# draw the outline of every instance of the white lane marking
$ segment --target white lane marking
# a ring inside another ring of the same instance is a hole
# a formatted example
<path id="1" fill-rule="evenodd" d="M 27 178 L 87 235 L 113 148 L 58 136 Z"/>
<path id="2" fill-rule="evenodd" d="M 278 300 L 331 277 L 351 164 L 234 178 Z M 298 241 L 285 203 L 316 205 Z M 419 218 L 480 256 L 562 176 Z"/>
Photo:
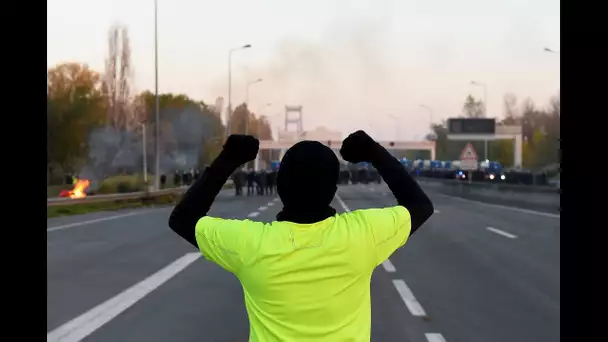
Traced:
<path id="1" fill-rule="evenodd" d="M 371 187 L 370 186 L 370 191 L 374 192 L 375 190 L 375 188 Z"/>
<path id="2" fill-rule="evenodd" d="M 200 257 L 200 253 L 196 252 L 187 254 L 164 268 L 123 292 L 59 327 L 47 334 L 47 342 L 78 342 L 85 338 L 107 323 L 183 270 L 189 265 Z"/>
<path id="3" fill-rule="evenodd" d="M 131 216 L 147 213 L 150 211 L 145 211 L 141 212 L 134 212 L 123 214 L 96 219 L 68 224 L 50 227 L 47 228 L 47 233 L 64 229 L 80 226 L 101 222 Z"/>
<path id="4" fill-rule="evenodd" d="M 434 213 L 438 214 L 441 212 L 437 209 L 434 209 Z"/>
<path id="5" fill-rule="evenodd" d="M 515 211 L 523 213 L 537 215 L 552 218 L 560 219 L 560 214 L 554 214 L 521 208 L 506 206 L 476 201 L 466 199 L 448 195 L 442 194 L 436 194 L 439 196 L 447 197 L 453 199 L 465 202 L 492 207 L 499 209 L 503 209 Z"/>
<path id="6" fill-rule="evenodd" d="M 495 233 L 512 239 L 517 238 L 517 236 L 507 232 L 491 227 L 487 227 L 486 229 Z"/>
<path id="7" fill-rule="evenodd" d="M 268 206 L 271 207 L 269 206 L 274 206 L 275 203 L 274 202 L 270 202 L 266 205 Z"/>
<path id="8" fill-rule="evenodd" d="M 281 199 L 278 197 L 277 197 L 273 200 L 276 202 L 277 202 Z"/>
<path id="9" fill-rule="evenodd" d="M 258 210 L 263 211 L 269 208 L 266 206 L 262 206 L 258 208 Z"/>
<path id="10" fill-rule="evenodd" d="M 386 259 L 382 264 L 386 272 L 392 273 L 396 272 L 396 268 L 395 267 L 390 260 L 391 259 Z"/>
<path id="11" fill-rule="evenodd" d="M 415 316 L 427 316 L 424 310 L 404 281 L 400 279 L 393 280 L 394 285 L 411 314 Z"/>
<path id="12" fill-rule="evenodd" d="M 427 338 L 428 342 L 446 342 L 445 338 L 439 333 L 425 333 L 425 337 Z"/>
<path id="13" fill-rule="evenodd" d="M 345 212 L 349 212 L 351 211 L 345 203 L 339 196 L 337 193 L 335 196 L 336 199 L 339 203 Z"/>
<path id="14" fill-rule="evenodd" d="M 253 212 L 249 214 L 248 217 L 253 218 L 253 217 L 257 217 L 259 214 L 259 212 Z"/>

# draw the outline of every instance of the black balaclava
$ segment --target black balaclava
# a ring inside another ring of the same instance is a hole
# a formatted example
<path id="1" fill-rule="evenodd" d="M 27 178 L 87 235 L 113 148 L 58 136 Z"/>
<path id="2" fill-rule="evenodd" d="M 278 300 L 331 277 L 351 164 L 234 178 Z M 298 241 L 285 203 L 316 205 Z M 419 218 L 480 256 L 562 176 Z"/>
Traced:
<path id="1" fill-rule="evenodd" d="M 337 190 L 340 166 L 339 161 L 334 152 L 328 147 L 316 141 L 301 141 L 287 150 L 281 162 L 277 177 L 277 192 L 283 203 L 283 209 L 277 216 L 277 221 L 288 221 L 298 223 L 316 223 L 334 215 L 336 212 L 330 205 Z"/>

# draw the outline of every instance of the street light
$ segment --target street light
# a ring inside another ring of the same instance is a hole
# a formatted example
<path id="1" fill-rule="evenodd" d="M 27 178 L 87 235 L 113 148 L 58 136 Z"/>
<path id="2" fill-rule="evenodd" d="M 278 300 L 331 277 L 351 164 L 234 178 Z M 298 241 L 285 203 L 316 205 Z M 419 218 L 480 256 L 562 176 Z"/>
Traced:
<path id="1" fill-rule="evenodd" d="M 158 0 L 154 0 L 154 52 L 155 74 L 155 119 L 156 123 L 155 132 L 155 152 L 156 156 L 155 161 L 155 176 L 154 189 L 158 191 L 160 188 L 160 126 L 159 103 L 158 84 Z"/>
<path id="2" fill-rule="evenodd" d="M 484 117 L 487 117 L 487 87 L 485 84 L 473 81 L 472 80 L 471 84 L 483 87 L 484 91 Z M 484 159 L 488 160 L 488 144 L 487 140 L 484 140 Z"/>
<path id="3" fill-rule="evenodd" d="M 471 84 L 474 85 L 483 87 L 484 91 L 484 116 L 487 117 L 487 87 L 485 84 L 474 81 L 471 81 Z"/>
<path id="4" fill-rule="evenodd" d="M 148 185 L 148 181 L 147 174 L 148 170 L 147 163 L 147 151 L 146 147 L 147 143 L 146 138 L 146 125 L 143 121 L 141 124 L 142 132 L 142 144 L 143 164 L 143 171 L 144 183 L 146 184 L 146 188 Z"/>
<path id="5" fill-rule="evenodd" d="M 432 108 L 424 104 L 421 104 L 420 107 L 427 109 L 429 112 L 429 120 L 431 127 L 433 123 L 433 113 Z"/>
<path id="6" fill-rule="evenodd" d="M 227 125 L 226 134 L 226 138 L 229 136 L 231 127 L 230 122 L 232 115 L 231 92 L 231 81 L 232 83 L 231 76 L 231 66 L 232 54 L 233 52 L 249 48 L 251 47 L 250 43 L 242 46 L 235 48 L 230 49 L 228 55 L 228 105 L 227 122 L 226 127 Z"/>
<path id="7" fill-rule="evenodd" d="M 545 47 L 544 50 L 546 52 L 558 54 L 560 54 L 560 52 L 555 50 L 553 50 L 549 48 Z"/>
<path id="8" fill-rule="evenodd" d="M 251 86 L 255 84 L 262 82 L 264 80 L 261 78 L 256 79 L 258 80 L 251 81 L 247 84 L 246 91 L 246 99 L 245 103 L 246 103 L 248 107 L 249 104 L 249 92 L 250 86 Z"/>
<path id="9" fill-rule="evenodd" d="M 400 118 L 396 117 L 397 116 L 391 115 L 389 113 L 389 117 L 396 121 L 395 128 L 396 136 L 395 141 L 399 139 L 400 131 L 399 133 L 400 123 Z"/>
<path id="10" fill-rule="evenodd" d="M 429 120 L 430 128 L 432 131 L 430 136 L 434 139 L 436 139 L 436 135 L 433 129 L 433 113 L 432 108 L 424 104 L 421 104 L 420 107 L 427 109 L 429 113 Z"/>

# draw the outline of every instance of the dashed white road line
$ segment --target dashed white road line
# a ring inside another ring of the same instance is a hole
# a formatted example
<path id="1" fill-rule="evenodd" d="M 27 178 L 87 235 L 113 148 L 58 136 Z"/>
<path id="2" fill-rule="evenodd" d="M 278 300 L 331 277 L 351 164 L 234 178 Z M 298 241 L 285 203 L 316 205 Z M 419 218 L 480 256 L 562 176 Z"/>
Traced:
<path id="1" fill-rule="evenodd" d="M 57 226 L 49 227 L 47 229 L 47 233 L 50 232 L 61 230 L 74 227 L 92 224 L 105 221 L 117 219 L 130 216 L 144 214 L 150 212 L 147 210 L 145 211 L 140 211 L 117 215 L 90 220 L 61 225 Z"/>
<path id="2" fill-rule="evenodd" d="M 274 202 L 271 202 L 267 203 L 267 205 L 268 207 L 273 206 L 274 206 L 275 203 Z"/>
<path id="3" fill-rule="evenodd" d="M 273 200 L 276 202 L 277 202 L 281 199 L 278 197 L 277 197 Z"/>
<path id="4" fill-rule="evenodd" d="M 386 272 L 392 273 L 396 272 L 396 268 L 395 267 L 390 260 L 389 258 L 382 263 L 382 265 Z"/>
<path id="5" fill-rule="evenodd" d="M 497 234 L 513 239 L 517 238 L 517 236 L 507 232 L 491 227 L 487 227 L 486 229 Z"/>
<path id="6" fill-rule="evenodd" d="M 440 334 L 438 333 L 425 333 L 425 337 L 426 337 L 428 342 L 446 342 L 445 338 Z"/>
<path id="7" fill-rule="evenodd" d="M 248 214 L 249 219 L 250 218 L 256 217 L 261 213 L 257 212 L 250 212 L 252 213 Z"/>
<path id="8" fill-rule="evenodd" d="M 434 213 L 438 214 L 441 213 L 438 209 L 434 209 Z"/>
<path id="9" fill-rule="evenodd" d="M 269 207 L 265 206 L 262 206 L 258 208 L 258 210 L 263 211 L 267 209 Z"/>
<path id="10" fill-rule="evenodd" d="M 47 342 L 77 342 L 82 340 L 110 321 L 180 272 L 200 257 L 200 253 L 196 252 L 194 253 L 189 253 L 164 268 L 123 292 L 57 328 L 47 334 Z"/>
<path id="11" fill-rule="evenodd" d="M 394 285 L 411 314 L 415 316 L 426 316 L 425 312 L 421 305 L 414 296 L 412 292 L 403 280 L 399 279 L 392 280 Z"/>

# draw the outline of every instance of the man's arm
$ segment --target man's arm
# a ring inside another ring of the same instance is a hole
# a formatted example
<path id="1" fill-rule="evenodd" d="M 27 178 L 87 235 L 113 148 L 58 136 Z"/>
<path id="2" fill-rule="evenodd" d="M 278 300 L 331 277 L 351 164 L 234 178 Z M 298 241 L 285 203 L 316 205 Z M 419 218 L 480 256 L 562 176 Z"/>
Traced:
<path id="1" fill-rule="evenodd" d="M 434 207 L 431 201 L 418 184 L 409 174 L 403 165 L 384 148 L 378 144 L 377 151 L 372 159 L 372 164 L 378 171 L 380 175 L 384 180 L 395 197 L 399 205 L 403 206 L 410 212 L 411 220 L 411 230 L 410 235 L 414 233 L 423 223 L 427 221 L 434 212 Z"/>
<path id="2" fill-rule="evenodd" d="M 198 249 L 198 246 L 195 236 L 195 228 L 196 224 L 202 217 L 206 216 L 215 198 L 222 188 L 230 176 L 238 166 L 228 158 L 224 150 L 205 171 L 202 175 L 185 193 L 170 215 L 169 222 L 170 228 L 179 235 Z"/>

